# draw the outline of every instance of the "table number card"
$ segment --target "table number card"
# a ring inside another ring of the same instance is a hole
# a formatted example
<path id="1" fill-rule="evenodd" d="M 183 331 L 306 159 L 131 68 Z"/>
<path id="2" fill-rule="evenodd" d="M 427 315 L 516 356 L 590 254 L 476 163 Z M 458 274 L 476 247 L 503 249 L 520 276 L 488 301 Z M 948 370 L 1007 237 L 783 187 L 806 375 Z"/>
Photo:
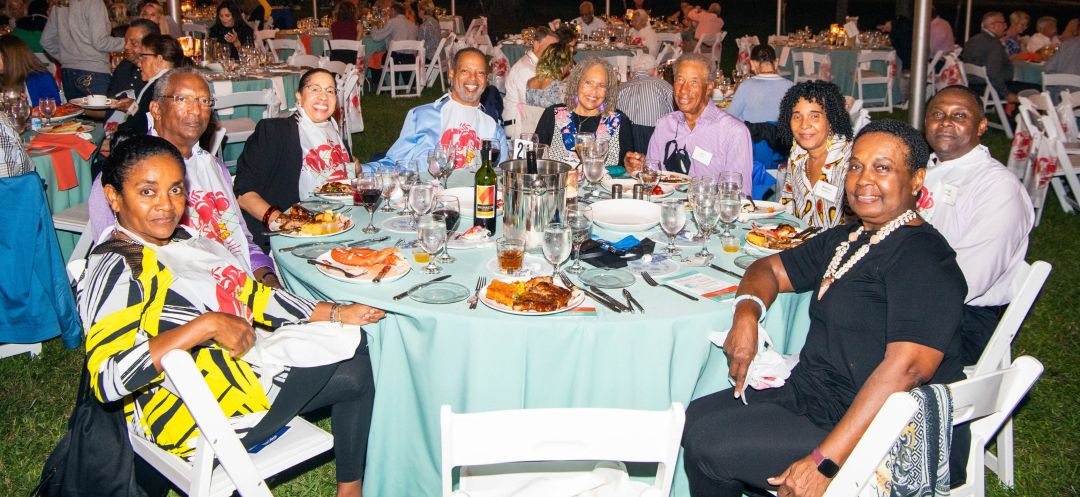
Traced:
<path id="1" fill-rule="evenodd" d="M 725 301 L 734 297 L 738 286 L 717 278 L 701 273 L 691 271 L 669 277 L 663 280 L 663 282 L 692 294 L 697 295 L 716 301 Z"/>
<path id="2" fill-rule="evenodd" d="M 527 144 L 532 143 L 527 140 L 517 139 L 513 139 L 513 148 L 511 153 L 509 159 L 526 159 L 526 152 Z"/>

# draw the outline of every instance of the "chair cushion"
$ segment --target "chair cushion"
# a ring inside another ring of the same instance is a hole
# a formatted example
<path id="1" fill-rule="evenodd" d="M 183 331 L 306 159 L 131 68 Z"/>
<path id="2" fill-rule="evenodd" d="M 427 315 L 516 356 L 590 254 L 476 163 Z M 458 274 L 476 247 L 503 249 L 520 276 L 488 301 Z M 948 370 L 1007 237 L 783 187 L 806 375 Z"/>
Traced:
<path id="1" fill-rule="evenodd" d="M 227 136 L 245 132 L 249 133 L 255 131 L 256 123 L 250 118 L 245 117 L 243 118 L 229 119 L 220 121 L 219 125 L 226 130 Z"/>
<path id="2" fill-rule="evenodd" d="M 82 233 L 84 231 L 89 219 L 88 210 L 88 204 L 84 202 L 63 210 L 57 213 L 52 216 L 55 229 L 78 233 Z"/>

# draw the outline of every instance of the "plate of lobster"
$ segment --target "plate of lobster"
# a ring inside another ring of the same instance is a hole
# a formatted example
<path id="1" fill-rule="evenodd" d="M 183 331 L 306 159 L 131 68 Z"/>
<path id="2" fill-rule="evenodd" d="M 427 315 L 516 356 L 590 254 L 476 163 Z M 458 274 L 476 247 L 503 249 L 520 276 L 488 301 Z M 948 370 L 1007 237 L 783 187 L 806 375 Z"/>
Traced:
<path id="1" fill-rule="evenodd" d="M 325 275 L 338 280 L 353 283 L 372 283 L 374 279 L 379 278 L 382 283 L 399 279 L 411 271 L 411 266 L 402 255 L 400 249 L 393 247 L 377 250 L 366 248 L 351 248 L 339 246 L 314 259 L 322 264 L 316 266 L 318 270 Z"/>
<path id="2" fill-rule="evenodd" d="M 748 254 L 762 256 L 772 255 L 797 246 L 803 242 L 804 238 L 795 236 L 800 233 L 797 228 L 789 224 L 781 224 L 768 226 L 754 225 L 746 236 L 745 250 Z"/>

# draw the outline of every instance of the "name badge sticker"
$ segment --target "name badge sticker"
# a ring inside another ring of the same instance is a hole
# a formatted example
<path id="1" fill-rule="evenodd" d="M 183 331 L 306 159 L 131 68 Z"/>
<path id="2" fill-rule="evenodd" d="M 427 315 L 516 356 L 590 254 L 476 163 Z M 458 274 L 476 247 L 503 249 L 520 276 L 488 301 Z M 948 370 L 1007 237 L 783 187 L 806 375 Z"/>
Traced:
<path id="1" fill-rule="evenodd" d="M 815 184 L 812 191 L 813 195 L 825 200 L 827 200 L 835 203 L 839 200 L 838 196 L 839 196 L 840 189 L 824 180 L 818 180 Z"/>
<path id="2" fill-rule="evenodd" d="M 692 156 L 692 159 L 701 163 L 704 165 L 709 165 L 711 161 L 713 154 L 701 148 L 702 147 L 695 146 Z"/>
<path id="3" fill-rule="evenodd" d="M 942 188 L 942 201 L 949 205 L 954 205 L 956 201 L 959 194 L 959 188 L 955 185 L 949 184 L 945 184 Z"/>

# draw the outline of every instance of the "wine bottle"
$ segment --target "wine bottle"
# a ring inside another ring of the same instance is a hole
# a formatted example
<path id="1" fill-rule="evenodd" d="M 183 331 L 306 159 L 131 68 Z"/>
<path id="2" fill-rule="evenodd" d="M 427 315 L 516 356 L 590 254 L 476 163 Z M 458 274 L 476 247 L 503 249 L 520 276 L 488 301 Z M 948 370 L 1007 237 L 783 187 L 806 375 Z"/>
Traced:
<path id="1" fill-rule="evenodd" d="M 536 155 L 535 147 L 529 147 L 526 151 L 526 174 L 538 174 L 537 156 Z"/>
<path id="2" fill-rule="evenodd" d="M 481 166 L 476 172 L 474 178 L 474 226 L 483 226 L 493 236 L 496 231 L 496 189 L 497 177 L 492 161 L 490 142 L 485 141 L 481 152 Z"/>

